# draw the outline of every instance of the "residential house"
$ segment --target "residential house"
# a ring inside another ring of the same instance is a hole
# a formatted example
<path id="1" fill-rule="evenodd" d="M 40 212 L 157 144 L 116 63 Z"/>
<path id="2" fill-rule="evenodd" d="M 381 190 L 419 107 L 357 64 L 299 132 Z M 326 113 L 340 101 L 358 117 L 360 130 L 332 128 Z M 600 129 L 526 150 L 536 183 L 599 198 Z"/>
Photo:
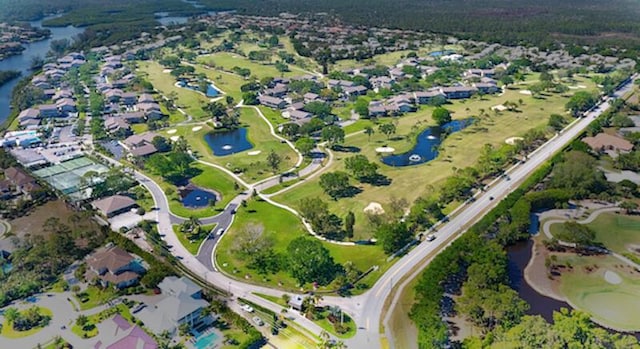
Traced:
<path id="1" fill-rule="evenodd" d="M 30 120 L 38 120 L 40 115 L 40 114 L 39 110 L 31 108 L 29 108 L 20 112 L 19 116 L 18 114 L 18 119 L 21 126 L 25 126 L 22 124 L 30 123 Z"/>
<path id="2" fill-rule="evenodd" d="M 473 85 L 478 91 L 483 93 L 484 94 L 492 94 L 496 93 L 500 90 L 497 86 L 496 84 L 488 83 L 474 83 Z"/>
<path id="3" fill-rule="evenodd" d="M 445 98 L 445 96 L 438 90 L 432 90 L 430 91 L 419 91 L 414 93 L 414 97 L 417 104 L 422 104 L 420 105 L 428 104 L 433 100 L 436 98 Z"/>
<path id="4" fill-rule="evenodd" d="M 314 93 L 308 92 L 303 95 L 304 101 L 307 103 L 315 101 L 319 99 L 319 95 Z"/>
<path id="5" fill-rule="evenodd" d="M 128 106 L 132 106 L 136 104 L 138 97 L 138 95 L 134 92 L 128 92 L 126 93 L 122 93 L 120 97 L 120 102 L 125 105 Z"/>
<path id="6" fill-rule="evenodd" d="M 139 111 L 143 112 L 147 118 L 147 119 L 151 120 L 155 120 L 159 119 L 163 117 L 163 115 L 161 111 L 160 105 L 154 102 L 152 103 L 140 103 L 136 105 L 136 109 Z"/>
<path id="7" fill-rule="evenodd" d="M 104 95 L 106 100 L 107 101 L 111 103 L 115 103 L 119 102 L 123 93 L 123 91 L 119 89 L 113 88 L 112 89 L 108 89 L 103 92 Z"/>
<path id="8" fill-rule="evenodd" d="M 387 110 L 384 105 L 383 105 L 379 102 L 371 102 L 369 106 L 369 116 L 372 117 L 378 117 L 387 115 Z"/>
<path id="9" fill-rule="evenodd" d="M 278 109 L 282 109 L 286 106 L 286 102 L 283 99 L 266 95 L 261 95 L 257 98 L 260 104 L 271 108 Z"/>
<path id="10" fill-rule="evenodd" d="M 57 106 L 58 105 L 52 104 L 48 104 L 46 105 L 41 105 L 37 107 L 39 111 L 39 114 L 41 118 L 53 118 L 61 116 Z"/>
<path id="11" fill-rule="evenodd" d="M 268 96 L 277 97 L 279 98 L 284 96 L 288 92 L 288 88 L 287 85 L 281 84 L 276 84 L 274 87 L 269 89 L 265 89 L 263 94 Z"/>
<path id="12" fill-rule="evenodd" d="M 62 98 L 64 99 L 59 99 L 56 103 L 56 105 L 59 111 L 63 114 L 73 113 L 77 111 L 76 103 L 73 99 L 69 98 Z"/>
<path id="13" fill-rule="evenodd" d="M 93 345 L 92 349 L 156 349 L 159 347 L 157 342 L 139 326 L 130 324 L 126 319 L 119 314 L 105 321 L 99 326 L 102 339 Z"/>
<path id="14" fill-rule="evenodd" d="M 131 155 L 137 157 L 144 157 L 153 154 L 157 152 L 157 150 L 153 144 L 153 139 L 159 135 L 155 133 L 151 132 L 146 132 L 144 133 L 130 136 L 121 142 L 124 148 L 128 150 Z"/>
<path id="15" fill-rule="evenodd" d="M 374 77 L 370 79 L 369 80 L 373 88 L 377 90 L 381 88 L 385 88 L 387 89 L 391 88 L 394 83 L 395 85 L 396 80 L 386 76 L 382 76 L 378 77 Z"/>
<path id="16" fill-rule="evenodd" d="M 32 176 L 22 169 L 17 167 L 10 167 L 4 170 L 4 174 L 5 180 L 9 182 L 9 183 L 13 189 L 15 195 L 20 195 L 20 194 L 29 196 L 32 192 L 41 189 L 41 187 Z"/>
<path id="17" fill-rule="evenodd" d="M 130 125 L 126 120 L 121 117 L 117 116 L 113 116 L 115 117 L 106 117 L 104 120 L 104 125 L 106 130 L 111 133 L 111 132 L 115 132 L 121 130 L 131 130 Z"/>
<path id="18" fill-rule="evenodd" d="M 313 115 L 312 114 L 302 110 L 292 109 L 286 111 L 282 113 L 282 116 L 289 119 L 293 122 L 300 125 L 308 123 L 311 119 Z"/>
<path id="19" fill-rule="evenodd" d="M 452 86 L 450 87 L 441 87 L 440 92 L 448 99 L 460 99 L 469 98 L 478 90 L 474 87 L 460 86 Z"/>
<path id="20" fill-rule="evenodd" d="M 611 151 L 619 153 L 626 153 L 630 152 L 633 148 L 633 144 L 625 139 L 604 133 L 600 133 L 593 137 L 586 137 L 581 140 L 589 146 L 596 152 L 605 151 Z"/>
<path id="21" fill-rule="evenodd" d="M 165 297 L 153 306 L 145 308 L 137 314 L 137 317 L 144 322 L 145 326 L 155 333 L 160 333 L 167 331 L 171 334 L 175 334 L 178 329 L 181 325 L 186 324 L 191 328 L 199 327 L 213 322 L 214 318 L 210 316 L 204 316 L 203 311 L 209 304 L 201 298 L 201 289 L 190 280 L 184 277 L 178 278 L 170 277 L 164 279 L 158 286 Z"/>
<path id="22" fill-rule="evenodd" d="M 481 77 L 486 77 L 490 78 L 494 76 L 495 74 L 495 70 L 493 69 L 469 69 L 463 73 L 464 78 L 465 77 L 470 77 L 474 76 Z"/>
<path id="23" fill-rule="evenodd" d="M 344 87 L 343 89 L 343 93 L 349 96 L 357 96 L 364 95 L 368 92 L 366 87 L 361 85 L 356 85 L 358 86 L 352 86 Z"/>
<path id="24" fill-rule="evenodd" d="M 141 276 L 145 271 L 144 267 L 130 254 L 121 248 L 111 244 L 98 249 L 86 258 L 87 270 L 85 277 L 89 280 L 96 280 L 104 287 L 112 286 L 116 288 L 121 289 L 137 284 Z"/>
<path id="25" fill-rule="evenodd" d="M 117 215 L 128 211 L 132 208 L 137 206 L 136 202 L 131 198 L 126 196 L 120 195 L 115 195 L 93 201 L 92 206 L 101 213 L 104 217 L 110 218 Z"/>
<path id="26" fill-rule="evenodd" d="M 145 103 L 154 103 L 155 101 L 152 95 L 145 93 L 143 95 L 142 93 L 138 99 L 138 103 L 142 104 Z"/>

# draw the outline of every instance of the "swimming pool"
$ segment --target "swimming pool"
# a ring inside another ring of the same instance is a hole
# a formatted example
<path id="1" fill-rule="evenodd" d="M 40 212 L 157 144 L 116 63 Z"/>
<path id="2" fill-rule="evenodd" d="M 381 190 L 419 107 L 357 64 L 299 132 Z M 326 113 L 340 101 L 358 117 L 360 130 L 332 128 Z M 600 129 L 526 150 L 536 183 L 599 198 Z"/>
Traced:
<path id="1" fill-rule="evenodd" d="M 213 348 L 214 345 L 218 337 L 215 332 L 211 332 L 198 337 L 198 338 L 194 345 L 196 349 L 206 349 Z"/>

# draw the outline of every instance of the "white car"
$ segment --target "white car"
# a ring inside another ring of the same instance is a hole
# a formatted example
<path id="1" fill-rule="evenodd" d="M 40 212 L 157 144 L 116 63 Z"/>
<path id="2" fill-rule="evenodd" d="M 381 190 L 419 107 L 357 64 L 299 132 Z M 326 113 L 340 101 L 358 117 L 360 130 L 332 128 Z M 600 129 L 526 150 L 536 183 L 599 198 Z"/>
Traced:
<path id="1" fill-rule="evenodd" d="M 243 304 L 239 307 L 241 307 L 241 309 L 249 313 L 253 313 L 254 311 L 254 310 L 250 305 L 246 304 Z"/>
<path id="2" fill-rule="evenodd" d="M 224 229 L 222 228 L 218 229 L 218 230 L 216 234 L 218 236 L 222 235 L 224 233 Z"/>
<path id="3" fill-rule="evenodd" d="M 426 240 L 430 242 L 431 241 L 435 240 L 436 238 L 437 237 L 433 234 L 430 234 L 426 236 Z"/>

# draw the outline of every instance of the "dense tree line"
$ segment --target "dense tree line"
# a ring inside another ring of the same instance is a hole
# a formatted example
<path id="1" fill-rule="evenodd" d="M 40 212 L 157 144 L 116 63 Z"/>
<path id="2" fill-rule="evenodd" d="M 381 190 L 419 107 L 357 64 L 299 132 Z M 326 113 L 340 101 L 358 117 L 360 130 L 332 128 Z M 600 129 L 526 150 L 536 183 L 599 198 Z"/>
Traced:
<path id="1" fill-rule="evenodd" d="M 1 86 L 13 79 L 21 75 L 21 72 L 12 70 L 9 70 L 5 71 L 0 71 L 0 86 Z"/>
<path id="2" fill-rule="evenodd" d="M 459 0 L 451 1 L 402 0 L 393 2 L 383 0 L 361 1 L 330 0 L 321 2 L 309 0 L 269 0 L 256 2 L 251 0 L 203 0 L 202 2 L 216 9 L 235 9 L 242 13 L 261 15 L 277 15 L 282 12 L 303 13 L 326 12 L 336 14 L 344 21 L 361 25 L 431 31 L 439 33 L 451 33 L 463 38 L 472 38 L 488 41 L 497 41 L 508 44 L 532 43 L 546 48 L 556 46 L 556 41 L 565 38 L 572 41 L 594 41 L 603 43 L 603 48 L 612 43 L 628 46 L 638 44 L 637 34 L 640 34 L 640 25 L 637 21 L 640 5 L 621 0 L 606 4 L 593 0 L 574 0 L 559 2 L 548 0 L 539 1 L 534 4 L 525 0 L 519 0 L 506 2 L 497 0 L 484 1 L 480 9 L 476 3 Z M 598 33 L 617 32 L 620 36 L 598 37 Z M 627 38 L 624 34 L 633 34 Z M 374 15 L 384 13 L 384 16 Z"/>

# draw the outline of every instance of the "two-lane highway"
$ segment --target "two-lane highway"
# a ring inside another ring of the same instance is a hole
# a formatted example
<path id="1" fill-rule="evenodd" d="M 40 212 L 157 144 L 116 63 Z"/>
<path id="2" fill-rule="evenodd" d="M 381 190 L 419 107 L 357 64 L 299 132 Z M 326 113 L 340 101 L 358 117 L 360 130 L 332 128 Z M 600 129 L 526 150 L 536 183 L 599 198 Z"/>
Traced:
<path id="1" fill-rule="evenodd" d="M 464 233 L 468 227 L 477 221 L 501 200 L 514 190 L 541 165 L 562 149 L 585 130 L 589 124 L 610 107 L 609 98 L 592 110 L 583 118 L 577 120 L 571 125 L 528 156 L 527 161 L 512 168 L 506 176 L 499 180 L 485 192 L 477 196 L 477 200 L 468 204 L 460 210 L 456 216 L 451 218 L 449 222 L 440 226 L 437 234 L 437 239 L 431 242 L 423 242 L 394 264 L 378 281 L 368 292 L 347 302 L 339 302 L 353 315 L 361 328 L 355 336 L 347 342 L 350 348 L 362 348 L 375 349 L 380 348 L 380 332 L 381 316 L 385 302 L 391 295 L 394 285 L 413 271 L 416 266 L 424 267 L 426 258 L 444 249 L 447 241 Z M 630 91 L 633 86 L 632 80 L 617 90 L 613 97 L 619 98 Z"/>

